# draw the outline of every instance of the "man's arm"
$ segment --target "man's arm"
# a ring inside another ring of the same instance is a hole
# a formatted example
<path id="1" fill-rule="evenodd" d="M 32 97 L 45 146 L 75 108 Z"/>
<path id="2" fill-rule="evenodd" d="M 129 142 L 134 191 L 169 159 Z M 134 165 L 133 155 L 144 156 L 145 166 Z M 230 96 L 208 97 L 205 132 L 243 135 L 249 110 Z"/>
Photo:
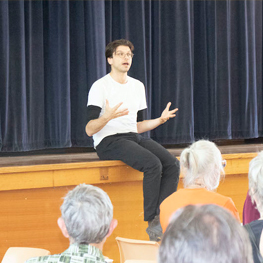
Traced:
<path id="1" fill-rule="evenodd" d="M 89 121 L 86 126 L 85 130 L 88 136 L 92 136 L 98 132 L 111 120 L 128 114 L 129 112 L 127 108 L 125 109 L 120 110 L 119 108 L 122 104 L 122 102 L 117 104 L 117 105 L 112 108 L 109 107 L 109 103 L 107 99 L 106 102 L 105 107 L 105 111 L 103 115 L 96 119 L 92 120 Z"/>
<path id="2" fill-rule="evenodd" d="M 137 127 L 138 133 L 141 133 L 152 130 L 153 129 L 164 123 L 171 118 L 173 118 L 177 115 L 175 114 L 178 110 L 178 108 L 171 110 L 169 110 L 170 106 L 171 106 L 171 102 L 169 102 L 159 118 L 149 120 L 145 120 L 137 123 Z"/>

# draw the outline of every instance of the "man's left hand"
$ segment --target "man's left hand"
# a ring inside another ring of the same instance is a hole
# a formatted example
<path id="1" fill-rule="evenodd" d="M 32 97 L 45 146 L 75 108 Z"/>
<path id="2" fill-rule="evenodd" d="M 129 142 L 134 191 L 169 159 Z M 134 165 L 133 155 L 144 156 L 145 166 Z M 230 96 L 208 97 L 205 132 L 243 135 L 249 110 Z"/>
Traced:
<path id="1" fill-rule="evenodd" d="M 178 108 L 172 109 L 174 110 L 169 110 L 171 105 L 171 101 L 170 103 L 169 101 L 166 107 L 162 113 L 160 117 L 161 122 L 164 123 L 170 119 L 171 118 L 173 118 L 177 115 L 175 114 L 178 110 Z"/>

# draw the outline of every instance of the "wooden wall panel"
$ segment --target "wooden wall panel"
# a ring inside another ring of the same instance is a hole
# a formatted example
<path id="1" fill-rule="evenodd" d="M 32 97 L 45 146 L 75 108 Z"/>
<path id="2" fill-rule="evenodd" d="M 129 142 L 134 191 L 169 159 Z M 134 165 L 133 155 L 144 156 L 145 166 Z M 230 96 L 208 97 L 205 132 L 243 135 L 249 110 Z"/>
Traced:
<path id="1" fill-rule="evenodd" d="M 117 245 L 114 238 L 117 236 L 148 240 L 148 237 L 145 231 L 147 223 L 143 221 L 143 211 L 142 174 L 119 161 L 102 161 L 97 162 L 43 165 L 14 167 L 0 167 L 0 205 L 1 209 L 0 220 L 0 239 L 2 242 L 0 248 L 0 258 L 4 255 L 5 251 L 11 246 L 24 246 L 45 248 L 51 251 L 52 254 L 64 251 L 68 246 L 68 241 L 62 236 L 56 222 L 60 214 L 59 208 L 62 202 L 62 197 L 77 184 L 85 182 L 94 184 L 100 187 L 108 193 L 114 206 L 114 216 L 119 223 L 112 236 L 108 238 L 104 248 L 104 254 L 115 260 L 113 261 L 119 263 L 119 254 Z M 219 185 L 218 192 L 224 195 L 231 197 L 240 213 L 240 218 L 242 218 L 242 210 L 248 187 L 247 173 L 249 161 L 258 154 L 254 153 L 247 153 L 245 154 L 227 154 L 222 156 L 228 161 L 226 169 L 226 179 Z M 179 188 L 183 187 L 181 177 L 179 185 Z"/>
<path id="2" fill-rule="evenodd" d="M 6 250 L 11 246 L 25 246 L 45 248 L 51 251 L 52 254 L 64 251 L 68 246 L 68 242 L 63 236 L 57 226 L 57 219 L 60 215 L 59 207 L 62 203 L 62 198 L 73 186 L 68 187 L 63 187 L 47 188 L 24 190 L 4 191 L 0 191 L 0 205 L 1 209 L 0 220 L 0 239 L 2 243 L 0 247 L 0 256 L 2 257 Z M 104 247 L 104 254 L 114 259 L 114 262 L 119 262 L 119 254 L 117 245 L 114 238 L 117 236 L 148 240 L 148 237 L 145 231 L 147 223 L 143 221 L 143 206 L 142 181 L 134 182 L 110 183 L 97 185 L 108 193 L 114 206 L 114 216 L 118 221 L 118 225 L 111 237 L 109 237 Z M 232 197 L 240 213 L 242 219 L 242 210 L 247 190 L 247 176 L 243 175 L 236 175 L 234 176 L 227 176 L 218 189 L 219 193 Z M 181 180 L 178 188 L 182 187 Z"/>
<path id="3" fill-rule="evenodd" d="M 141 181 L 143 177 L 142 173 L 128 166 L 120 161 L 93 161 L 91 162 L 69 163 L 22 166 L 0 167 L 0 190 L 9 190 L 38 188 L 49 187 L 55 187 L 71 185 L 76 185 L 85 182 L 94 184 L 113 183 L 131 181 Z M 227 164 L 225 171 L 227 175 L 242 174 L 247 174 L 248 170 L 248 165 L 251 159 L 257 155 L 257 153 L 244 153 L 240 154 L 224 154 L 223 158 L 227 160 Z"/>

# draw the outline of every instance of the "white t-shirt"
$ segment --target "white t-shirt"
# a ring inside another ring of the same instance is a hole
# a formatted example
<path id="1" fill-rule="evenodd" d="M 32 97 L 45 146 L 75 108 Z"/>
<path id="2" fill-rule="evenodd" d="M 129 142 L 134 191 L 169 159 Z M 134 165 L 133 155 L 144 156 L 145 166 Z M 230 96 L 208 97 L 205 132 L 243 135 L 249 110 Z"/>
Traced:
<path id="1" fill-rule="evenodd" d="M 143 83 L 133 78 L 128 76 L 127 83 L 121 84 L 117 82 L 108 74 L 95 82 L 92 86 L 89 92 L 88 101 L 87 105 L 93 105 L 102 108 L 100 116 L 104 114 L 105 109 L 106 99 L 109 101 L 109 105 L 111 108 L 117 105 L 118 103 L 123 102 L 119 109 L 128 108 L 129 114 L 121 117 L 110 120 L 100 131 L 93 135 L 94 145 L 95 148 L 101 141 L 101 140 L 107 136 L 112 135 L 119 133 L 124 133 L 133 132 L 137 133 L 137 111 L 147 108 L 145 93 L 145 89 Z"/>

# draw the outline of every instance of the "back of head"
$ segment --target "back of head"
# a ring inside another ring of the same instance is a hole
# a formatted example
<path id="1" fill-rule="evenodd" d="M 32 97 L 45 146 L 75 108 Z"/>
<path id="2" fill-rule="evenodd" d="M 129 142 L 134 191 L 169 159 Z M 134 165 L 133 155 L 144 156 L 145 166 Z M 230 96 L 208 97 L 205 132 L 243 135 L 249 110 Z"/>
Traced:
<path id="1" fill-rule="evenodd" d="M 252 250 L 249 238 L 247 233 L 237 220 L 224 208 L 214 205 L 190 206 L 180 209 L 174 214 L 166 231 L 163 236 L 162 242 L 159 251 L 159 263 L 209 263 L 213 262 L 220 263 L 253 263 Z"/>
<path id="2" fill-rule="evenodd" d="M 193 185 L 197 182 L 201 183 L 205 188 L 209 190 L 213 190 L 217 188 L 219 184 L 220 178 L 224 175 L 224 171 L 222 163 L 222 158 L 221 153 L 217 147 L 214 143 L 206 140 L 199 140 L 191 145 L 191 146 L 183 150 L 180 157 L 180 166 L 184 175 L 184 186 L 187 187 Z"/>
<path id="3" fill-rule="evenodd" d="M 258 155 L 258 156 L 253 159 L 252 160 L 249 165 L 249 175 L 248 173 L 249 181 L 249 193 L 253 201 L 256 201 L 256 204 L 258 209 L 261 214 L 263 213 L 263 151 L 261 151 Z"/>
<path id="4" fill-rule="evenodd" d="M 73 239 L 75 243 L 81 244 L 100 243 L 108 233 L 113 216 L 113 207 L 109 197 L 103 190 L 97 187 L 91 185 L 81 184 L 76 187 L 72 190 L 68 192 L 64 199 L 61 209 L 62 217 L 64 221 L 69 235 L 71 239 Z"/>
<path id="5" fill-rule="evenodd" d="M 106 59 L 108 58 L 112 58 L 113 54 L 116 50 L 118 46 L 128 46 L 132 52 L 134 50 L 134 46 L 133 45 L 129 40 L 124 39 L 120 39 L 109 43 L 106 47 L 105 53 Z"/>

